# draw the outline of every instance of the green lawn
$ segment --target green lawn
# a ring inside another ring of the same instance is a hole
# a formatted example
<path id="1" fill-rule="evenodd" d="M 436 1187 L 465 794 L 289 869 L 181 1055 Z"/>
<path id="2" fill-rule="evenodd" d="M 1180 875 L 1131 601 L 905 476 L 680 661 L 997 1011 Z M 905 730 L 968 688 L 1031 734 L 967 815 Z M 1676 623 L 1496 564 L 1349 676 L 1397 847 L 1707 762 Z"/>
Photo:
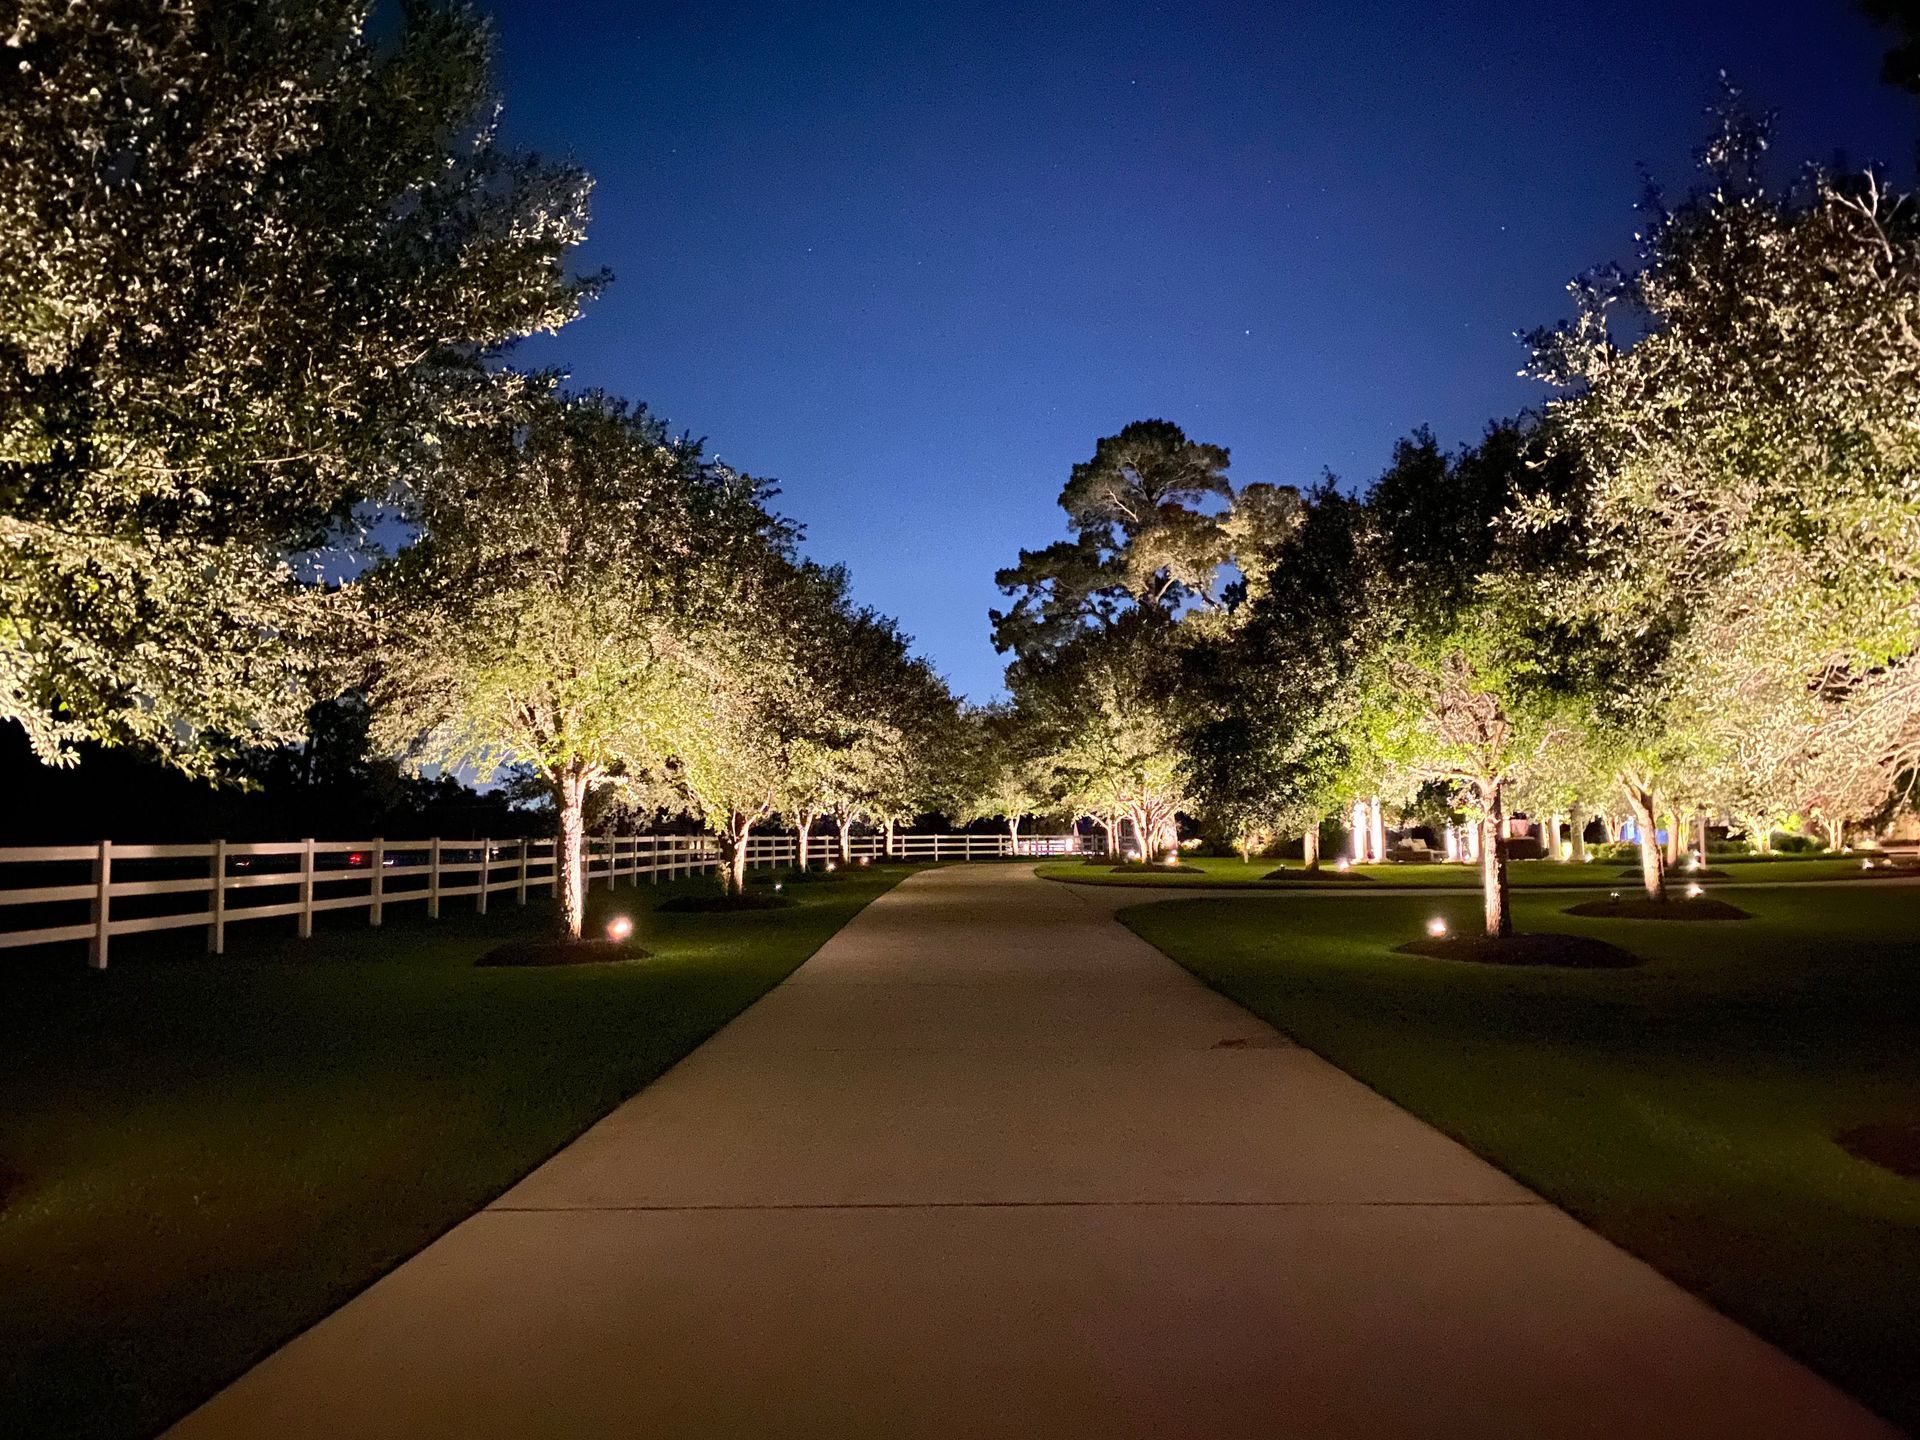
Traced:
<path id="1" fill-rule="evenodd" d="M 644 907 L 698 882 L 593 895 L 594 914 L 633 913 L 652 959 L 614 965 L 536 970 L 475 969 L 474 959 L 502 937 L 543 922 L 496 898 L 493 916 L 451 915 L 436 924 L 393 911 L 379 933 L 343 916 L 309 943 L 268 937 L 273 921 L 234 930 L 227 958 L 213 961 L 180 945 L 116 944 L 113 969 L 90 974 L 79 959 L 37 964 L 18 952 L 0 953 L 0 1189 L 13 1188 L 0 1228 L 0 1434 L 147 1436 L 494 1196 L 788 975 L 864 905 L 910 872 L 893 866 L 794 889 L 796 908 L 728 915 L 650 915 Z"/>
<path id="2" fill-rule="evenodd" d="M 1440 864 L 1387 864 L 1354 866 L 1352 872 L 1369 878 L 1361 881 L 1336 881 L 1333 877 L 1268 880 L 1262 878 L 1281 865 L 1297 868 L 1299 863 L 1257 859 L 1247 864 L 1235 857 L 1182 857 L 1182 865 L 1199 868 L 1200 874 L 1113 873 L 1110 868 L 1077 860 L 1042 863 L 1037 872 L 1044 878 L 1082 883 L 1163 888 L 1249 888 L 1271 890 L 1297 889 L 1307 886 L 1442 888 L 1479 889 L 1477 867 Z M 1778 883 L 1861 878 L 1859 859 L 1833 858 L 1740 860 L 1715 858 L 1711 868 L 1727 872 L 1727 883 Z M 1581 866 L 1531 859 L 1510 864 L 1510 884 L 1515 888 L 1590 886 L 1596 888 L 1631 888 L 1638 881 L 1626 875 L 1636 862 L 1591 862 Z"/>
<path id="3" fill-rule="evenodd" d="M 1516 970 L 1393 954 L 1437 913 L 1459 931 L 1477 923 L 1476 898 L 1379 895 L 1357 903 L 1305 896 L 1173 901 L 1125 910 L 1122 921 L 1213 986 L 1469 1146 L 1910 1428 L 1920 1423 L 1920 1184 L 1850 1157 L 1831 1137 L 1854 1124 L 1920 1117 L 1920 887 L 1756 888 L 1733 896 L 1755 919 L 1711 924 L 1581 920 L 1558 913 L 1573 897 L 1523 893 L 1514 901 L 1518 928 L 1600 935 L 1646 958 L 1643 968 L 1617 971 Z"/>

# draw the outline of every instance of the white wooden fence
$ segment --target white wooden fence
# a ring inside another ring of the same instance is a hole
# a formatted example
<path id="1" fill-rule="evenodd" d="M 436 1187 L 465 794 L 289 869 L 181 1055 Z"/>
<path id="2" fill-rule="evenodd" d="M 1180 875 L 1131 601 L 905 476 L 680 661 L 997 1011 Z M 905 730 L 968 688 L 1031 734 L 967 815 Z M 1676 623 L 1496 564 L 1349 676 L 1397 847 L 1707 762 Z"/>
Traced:
<path id="1" fill-rule="evenodd" d="M 233 842 L 0 847 L 0 949 L 86 941 L 92 967 L 105 969 L 113 937 L 173 929 L 205 928 L 209 953 L 224 953 L 227 927 L 244 921 L 292 916 L 302 939 L 311 936 L 316 913 L 362 908 L 376 927 L 391 906 L 418 902 L 436 919 L 445 900 L 472 897 L 478 913 L 486 914 L 490 897 L 507 894 L 524 906 L 531 891 L 552 892 L 557 884 L 554 840 L 429 840 Z M 720 843 L 706 834 L 589 838 L 585 863 L 588 889 L 708 873 L 721 864 Z M 1100 841 L 1075 835 L 1023 837 L 913 834 L 897 832 L 890 857 L 915 862 L 1074 853 Z M 793 864 L 798 837 L 770 834 L 749 841 L 749 866 L 759 868 Z M 23 908 L 88 905 L 86 921 L 38 926 L 7 924 Z M 815 865 L 836 863 L 839 854 L 837 833 L 811 835 L 808 855 Z M 887 855 L 882 835 L 852 836 L 849 850 L 858 864 Z M 178 910 L 115 902 L 206 895 L 204 905 Z"/>

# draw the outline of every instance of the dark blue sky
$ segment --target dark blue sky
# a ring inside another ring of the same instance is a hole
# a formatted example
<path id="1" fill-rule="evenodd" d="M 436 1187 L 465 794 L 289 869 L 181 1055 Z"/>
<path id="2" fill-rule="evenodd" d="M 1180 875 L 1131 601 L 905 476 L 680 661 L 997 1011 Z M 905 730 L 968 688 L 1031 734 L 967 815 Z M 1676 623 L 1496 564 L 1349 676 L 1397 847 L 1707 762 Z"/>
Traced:
<path id="1" fill-rule="evenodd" d="M 1781 117 L 1780 151 L 1796 160 L 1844 153 L 1911 171 L 1914 104 L 1876 81 L 1882 39 L 1840 0 L 1787 3 L 1357 0 L 1321 5 L 606 4 L 498 0 L 508 138 L 583 163 L 599 180 L 585 265 L 611 267 L 617 281 L 580 322 L 519 356 L 644 402 L 740 468 L 777 477 L 816 558 L 850 564 L 859 598 L 899 617 L 960 690 L 985 699 L 1000 683 L 986 624 L 994 569 L 1062 532 L 1055 498 L 1070 466 L 1126 421 L 1160 415 L 1232 451 L 1234 478 L 1308 484 L 1328 469 L 1357 484 L 1379 471 L 1395 438 L 1423 422 L 1452 444 L 1531 402 L 1513 332 L 1560 316 L 1566 280 L 1592 263 L 1629 254 L 1640 165 L 1683 185 L 1721 69 Z"/>

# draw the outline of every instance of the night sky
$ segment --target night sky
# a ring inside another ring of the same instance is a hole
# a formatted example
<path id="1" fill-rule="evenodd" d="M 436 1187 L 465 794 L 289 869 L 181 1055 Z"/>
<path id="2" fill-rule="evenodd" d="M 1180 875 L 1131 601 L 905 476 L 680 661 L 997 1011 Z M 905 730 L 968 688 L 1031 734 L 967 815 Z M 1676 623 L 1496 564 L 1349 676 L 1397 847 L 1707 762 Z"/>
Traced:
<path id="1" fill-rule="evenodd" d="M 1235 480 L 1309 484 L 1327 470 L 1360 485 L 1382 469 L 1394 438 L 1425 422 L 1452 445 L 1533 401 L 1514 331 L 1560 318 L 1567 279 L 1596 262 L 1630 255 L 1640 168 L 1684 186 L 1722 70 L 1779 118 L 1781 155 L 1876 161 L 1909 178 L 1917 119 L 1912 100 L 1877 83 L 1883 39 L 1841 0 L 1766 3 L 1363 0 L 1317 5 L 606 4 L 496 0 L 509 140 L 578 161 L 598 178 L 586 267 L 608 266 L 616 282 L 579 323 L 517 356 L 644 402 L 740 468 L 775 477 L 814 557 L 851 566 L 858 598 L 900 618 L 960 691 L 982 700 L 998 691 L 1001 664 L 987 641 L 993 570 L 1063 532 L 1055 499 L 1071 465 L 1128 420 L 1160 416 L 1232 451 Z"/>

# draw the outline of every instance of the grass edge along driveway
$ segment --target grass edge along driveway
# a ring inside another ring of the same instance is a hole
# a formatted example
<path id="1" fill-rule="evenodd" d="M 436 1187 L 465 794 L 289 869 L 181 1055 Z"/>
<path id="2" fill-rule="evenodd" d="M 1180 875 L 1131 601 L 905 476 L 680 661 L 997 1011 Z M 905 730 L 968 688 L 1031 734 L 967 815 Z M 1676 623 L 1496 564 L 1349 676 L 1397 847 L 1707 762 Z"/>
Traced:
<path id="1" fill-rule="evenodd" d="M 1457 930 L 1477 923 L 1477 897 L 1382 895 L 1354 904 L 1305 895 L 1173 900 L 1123 909 L 1120 920 L 1208 984 L 1492 1162 L 1911 1430 L 1920 1422 L 1920 1184 L 1850 1156 L 1832 1137 L 1849 1126 L 1920 1114 L 1920 888 L 1892 886 L 1742 889 L 1750 921 L 1692 924 L 1577 919 L 1560 913 L 1573 896 L 1517 893 L 1518 928 L 1600 935 L 1648 960 L 1635 970 L 1577 971 L 1470 965 L 1393 953 L 1437 913 Z"/>
<path id="2" fill-rule="evenodd" d="M 0 965 L 0 1184 L 12 1188 L 0 1224 L 0 1430 L 8 1434 L 124 1438 L 150 1435 L 495 1197 L 783 980 L 862 909 L 911 871 L 878 866 L 827 884 L 788 886 L 794 908 L 731 914 L 651 914 L 652 904 L 710 881 L 593 892 L 589 921 L 630 913 L 651 959 L 615 965 L 537 969 L 476 968 L 472 961 L 503 938 L 547 924 L 542 906 L 427 919 L 397 911 L 378 932 L 340 916 L 308 942 L 274 936 L 271 921 L 233 931 L 228 956 L 211 960 L 182 943 L 118 948 L 112 970 L 92 974 L 76 959 Z"/>

